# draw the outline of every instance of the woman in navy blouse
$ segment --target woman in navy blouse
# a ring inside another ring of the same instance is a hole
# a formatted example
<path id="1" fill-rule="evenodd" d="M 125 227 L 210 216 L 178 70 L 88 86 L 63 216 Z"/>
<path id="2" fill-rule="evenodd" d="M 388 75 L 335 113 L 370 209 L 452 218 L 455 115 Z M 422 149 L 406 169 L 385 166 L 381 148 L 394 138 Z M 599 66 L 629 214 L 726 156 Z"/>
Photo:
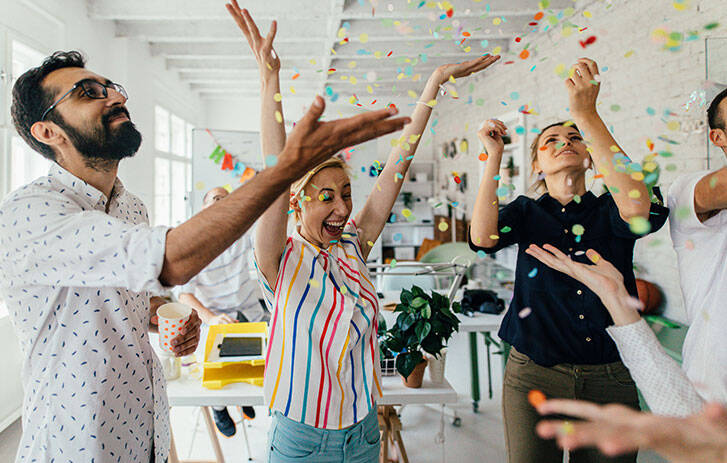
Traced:
<path id="1" fill-rule="evenodd" d="M 537 388 L 551 398 L 583 399 L 600 403 L 620 403 L 639 408 L 636 388 L 605 328 L 613 323 L 606 309 L 595 294 L 577 281 L 547 267 L 524 252 L 530 244 L 551 244 L 578 261 L 588 262 L 584 252 L 591 247 L 616 266 L 624 276 L 624 285 L 633 296 L 637 294 L 632 266 L 633 250 L 636 239 L 661 227 L 668 216 L 668 209 L 650 202 L 641 166 L 631 162 L 611 135 L 596 109 L 600 78 L 596 62 L 582 57 L 573 67 L 566 82 L 572 121 L 556 123 L 543 129 L 532 145 L 532 168 L 539 178 L 535 188 L 545 191 L 537 200 L 522 195 L 498 211 L 498 184 L 506 127 L 501 121 L 488 120 L 478 134 L 489 156 L 476 201 L 469 238 L 472 249 L 492 253 L 514 244 L 519 246 L 513 299 L 498 335 L 512 346 L 505 372 L 503 398 L 506 441 L 510 463 L 561 463 L 563 454 L 554 443 L 540 439 L 534 431 L 539 415 L 528 402 L 528 392 Z M 636 462 L 636 454 L 612 458 L 604 457 L 596 449 L 571 452 L 571 462 Z M 586 189 L 585 173 L 592 167 L 598 170 L 609 192 L 598 197 Z"/>

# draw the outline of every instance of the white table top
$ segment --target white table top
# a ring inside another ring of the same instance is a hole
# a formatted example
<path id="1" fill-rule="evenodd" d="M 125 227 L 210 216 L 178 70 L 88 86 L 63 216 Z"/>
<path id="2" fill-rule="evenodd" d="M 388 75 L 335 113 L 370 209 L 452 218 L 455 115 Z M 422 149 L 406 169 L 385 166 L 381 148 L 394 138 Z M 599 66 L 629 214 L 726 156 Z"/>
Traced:
<path id="1" fill-rule="evenodd" d="M 169 381 L 167 385 L 167 393 L 170 406 L 221 406 L 248 405 L 253 406 L 264 405 L 263 388 L 246 383 L 233 383 L 216 390 L 203 388 L 201 380 L 185 377 L 175 380 Z M 382 377 L 383 396 L 377 404 L 381 405 L 434 404 L 456 403 L 457 399 L 457 393 L 445 379 L 444 384 L 435 386 L 428 380 L 426 373 L 422 388 L 414 389 L 404 386 L 399 376 Z"/>

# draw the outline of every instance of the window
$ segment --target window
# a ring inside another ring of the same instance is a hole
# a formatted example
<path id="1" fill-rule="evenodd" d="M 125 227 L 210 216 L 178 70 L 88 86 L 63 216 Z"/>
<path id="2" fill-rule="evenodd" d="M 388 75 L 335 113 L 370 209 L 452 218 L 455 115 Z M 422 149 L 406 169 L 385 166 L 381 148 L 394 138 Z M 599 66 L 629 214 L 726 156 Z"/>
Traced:
<path id="1" fill-rule="evenodd" d="M 156 147 L 154 202 L 153 221 L 154 225 L 170 225 L 175 226 L 187 219 L 188 196 L 191 191 L 191 137 L 192 125 L 183 119 L 160 106 L 155 106 L 155 149 Z"/>

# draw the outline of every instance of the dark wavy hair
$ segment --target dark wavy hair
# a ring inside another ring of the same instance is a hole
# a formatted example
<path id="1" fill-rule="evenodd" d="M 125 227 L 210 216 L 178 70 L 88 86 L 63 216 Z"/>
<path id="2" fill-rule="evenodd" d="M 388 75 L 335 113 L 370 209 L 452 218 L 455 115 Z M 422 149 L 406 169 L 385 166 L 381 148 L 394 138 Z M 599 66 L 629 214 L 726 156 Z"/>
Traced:
<path id="1" fill-rule="evenodd" d="M 709 106 L 707 111 L 709 128 L 712 129 L 718 129 L 716 128 L 724 129 L 726 128 L 724 119 L 720 113 L 718 108 L 723 99 L 727 98 L 727 89 L 724 89 L 713 99 Z"/>
<path id="2" fill-rule="evenodd" d="M 71 67 L 85 68 L 85 57 L 78 51 L 57 51 L 50 56 L 46 58 L 40 66 L 28 70 L 17 79 L 12 91 L 12 98 L 11 113 L 16 130 L 26 143 L 46 158 L 55 161 L 55 154 L 51 147 L 35 139 L 31 133 L 31 128 L 33 124 L 39 121 L 43 113 L 53 102 L 55 95 L 53 90 L 43 86 L 41 83 L 46 76 L 56 70 Z M 61 117 L 51 110 L 46 119 L 58 123 L 62 123 Z"/>

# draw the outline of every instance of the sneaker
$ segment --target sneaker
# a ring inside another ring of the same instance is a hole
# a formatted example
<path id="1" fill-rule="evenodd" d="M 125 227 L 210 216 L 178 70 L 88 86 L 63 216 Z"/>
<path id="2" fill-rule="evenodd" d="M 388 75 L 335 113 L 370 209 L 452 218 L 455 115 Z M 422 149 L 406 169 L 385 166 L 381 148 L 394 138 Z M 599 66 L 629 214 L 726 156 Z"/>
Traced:
<path id="1" fill-rule="evenodd" d="M 256 415 L 255 416 L 255 411 L 253 407 L 251 406 L 243 406 L 242 409 L 243 417 L 250 420 L 254 419 Z"/>
<path id="2" fill-rule="evenodd" d="M 236 431 L 236 427 L 234 422 L 230 416 L 226 408 L 220 410 L 212 409 L 215 423 L 218 430 L 222 435 L 229 438 L 235 435 Z"/>

